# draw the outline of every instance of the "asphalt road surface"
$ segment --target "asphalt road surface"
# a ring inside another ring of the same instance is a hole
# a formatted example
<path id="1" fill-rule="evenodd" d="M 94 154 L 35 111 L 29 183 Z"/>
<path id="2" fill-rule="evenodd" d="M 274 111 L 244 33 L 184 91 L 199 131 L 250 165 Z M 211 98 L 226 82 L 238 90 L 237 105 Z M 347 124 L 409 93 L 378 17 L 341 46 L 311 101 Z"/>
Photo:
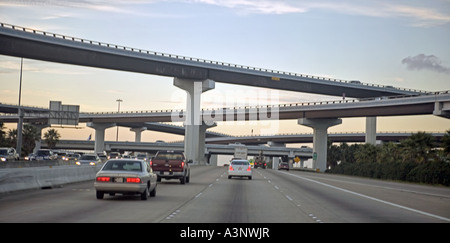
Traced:
<path id="1" fill-rule="evenodd" d="M 450 188 L 391 182 L 354 177 L 293 171 L 282 171 L 253 169 L 253 180 L 236 178 L 228 179 L 226 167 L 194 166 L 191 170 L 191 183 L 182 186 L 178 180 L 163 180 L 158 184 L 156 197 L 143 201 L 137 196 L 106 196 L 103 200 L 96 199 L 93 181 L 71 184 L 58 188 L 17 192 L 0 196 L 0 222 L 142 222 L 183 223 L 282 223 L 379 222 L 450 222 Z"/>

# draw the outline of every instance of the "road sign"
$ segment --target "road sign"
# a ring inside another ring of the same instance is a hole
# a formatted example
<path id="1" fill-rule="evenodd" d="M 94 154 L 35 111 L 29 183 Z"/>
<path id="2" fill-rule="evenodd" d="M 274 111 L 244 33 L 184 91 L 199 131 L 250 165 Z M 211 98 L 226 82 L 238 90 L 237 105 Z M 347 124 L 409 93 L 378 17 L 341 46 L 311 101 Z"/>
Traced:
<path id="1" fill-rule="evenodd" d="M 49 124 L 64 125 L 78 125 L 79 119 L 79 106 L 77 105 L 62 105 L 60 101 L 50 101 L 49 110 Z"/>
<path id="2" fill-rule="evenodd" d="M 236 148 L 235 146 L 234 158 L 245 159 L 247 159 L 247 155 L 248 151 L 247 147 L 243 146 L 237 146 Z"/>

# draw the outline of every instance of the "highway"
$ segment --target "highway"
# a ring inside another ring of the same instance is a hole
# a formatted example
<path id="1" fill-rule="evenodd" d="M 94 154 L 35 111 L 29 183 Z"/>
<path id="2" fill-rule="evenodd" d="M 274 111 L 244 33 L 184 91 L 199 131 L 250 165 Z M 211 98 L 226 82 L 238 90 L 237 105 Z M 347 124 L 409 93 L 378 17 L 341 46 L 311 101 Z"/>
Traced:
<path id="1" fill-rule="evenodd" d="M 253 180 L 233 178 L 228 180 L 226 167 L 200 166 L 192 166 L 191 171 L 191 183 L 184 185 L 175 180 L 171 181 L 165 180 L 158 184 L 156 197 L 143 201 L 137 196 L 107 196 L 102 200 L 96 200 L 93 181 L 68 184 L 62 187 L 42 190 L 31 190 L 0 195 L 0 222 L 142 222 L 165 223 L 301 223 L 414 222 L 434 222 L 441 223 L 450 222 L 450 188 L 383 181 L 354 177 L 295 171 L 278 171 L 267 169 L 253 169 Z"/>

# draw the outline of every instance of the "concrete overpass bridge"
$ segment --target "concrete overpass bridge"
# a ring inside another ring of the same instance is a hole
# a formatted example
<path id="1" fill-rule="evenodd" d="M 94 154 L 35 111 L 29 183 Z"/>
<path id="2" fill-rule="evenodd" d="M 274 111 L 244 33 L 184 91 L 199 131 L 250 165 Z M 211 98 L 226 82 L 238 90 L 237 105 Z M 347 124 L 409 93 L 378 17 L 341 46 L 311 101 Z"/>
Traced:
<path id="1" fill-rule="evenodd" d="M 273 158 L 283 157 L 292 159 L 296 157 L 300 158 L 302 162 L 308 159 L 312 158 L 312 148 L 288 148 L 275 146 L 275 147 L 256 145 L 228 144 L 206 144 L 204 153 L 207 164 L 217 164 L 217 155 L 234 155 L 236 147 L 246 147 L 248 156 L 256 156 L 262 154 L 265 156 Z M 154 143 L 140 142 L 120 142 L 106 141 L 105 146 L 108 151 L 122 151 L 146 152 L 154 155 L 158 151 L 163 150 L 184 151 L 184 143 L 172 143 L 158 142 Z M 95 142 L 91 141 L 67 140 L 61 140 L 56 145 L 55 149 L 72 150 L 94 150 L 95 146 Z M 47 146 L 44 142 L 43 147 Z"/>

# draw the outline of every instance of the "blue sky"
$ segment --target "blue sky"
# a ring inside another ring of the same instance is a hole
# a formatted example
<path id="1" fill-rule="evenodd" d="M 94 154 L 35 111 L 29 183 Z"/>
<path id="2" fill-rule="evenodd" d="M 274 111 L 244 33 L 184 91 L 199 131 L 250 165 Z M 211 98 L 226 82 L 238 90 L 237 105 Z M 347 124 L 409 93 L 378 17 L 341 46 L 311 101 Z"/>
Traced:
<path id="1" fill-rule="evenodd" d="M 148 50 L 284 71 L 408 88 L 433 91 L 450 90 L 450 0 L 430 0 L 426 1 L 408 0 L 395 1 L 387 0 L 346 0 L 342 1 L 320 0 L 315 1 L 285 0 L 140 0 L 125 1 L 87 0 L 82 1 L 60 0 L 20 1 L 0 0 L 0 22 L 76 37 Z M 65 104 L 79 104 L 82 111 L 112 111 L 117 109 L 116 98 L 123 99 L 122 110 L 184 109 L 185 94 L 172 85 L 172 79 L 162 77 L 28 60 L 24 60 L 23 92 L 22 104 L 48 106 L 49 100 L 60 100 Z M 203 94 L 203 107 L 218 107 L 236 105 L 265 105 L 268 101 L 263 98 L 267 92 L 278 95 L 278 103 L 290 103 L 319 100 L 332 100 L 337 98 L 290 92 L 270 91 L 250 87 L 216 84 L 216 89 Z M 450 128 L 449 120 L 428 116 L 423 117 L 378 118 L 378 131 L 443 131 Z M 20 59 L 0 55 L 0 102 L 17 103 Z M 261 124 L 226 124 L 214 129 L 230 133 L 247 134 L 254 128 L 256 134 L 263 133 Z M 363 119 L 345 119 L 343 125 L 329 129 L 333 131 L 364 131 Z M 277 132 L 284 133 L 311 132 L 311 129 L 296 125 L 296 121 L 279 122 Z M 123 128 L 123 139 L 133 136 Z M 87 128 L 81 132 L 82 136 L 93 132 Z M 147 135 L 149 140 L 154 141 L 156 136 Z M 66 135 L 70 139 L 76 135 Z"/>

